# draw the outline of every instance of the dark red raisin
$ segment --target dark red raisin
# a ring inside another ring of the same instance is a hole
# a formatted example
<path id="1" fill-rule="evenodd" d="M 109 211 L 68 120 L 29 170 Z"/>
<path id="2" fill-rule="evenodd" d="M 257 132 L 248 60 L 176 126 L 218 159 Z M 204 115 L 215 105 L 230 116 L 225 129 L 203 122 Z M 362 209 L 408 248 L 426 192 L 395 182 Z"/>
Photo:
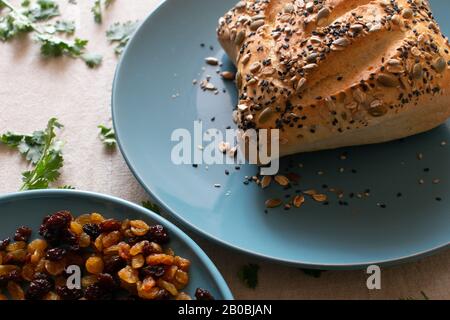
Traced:
<path id="1" fill-rule="evenodd" d="M 23 279 L 20 271 L 16 270 L 12 270 L 8 275 L 8 280 L 10 281 L 19 282 L 23 281 Z"/>
<path id="2" fill-rule="evenodd" d="M 115 231 L 117 231 L 121 229 L 121 222 L 118 221 L 114 219 L 110 219 L 103 221 L 100 225 L 100 231 L 103 233 L 109 233 Z"/>
<path id="3" fill-rule="evenodd" d="M 154 226 L 150 226 L 150 228 L 146 236 L 149 241 L 155 242 L 161 244 L 165 244 L 169 242 L 169 236 L 165 228 L 161 225 L 152 225 Z"/>
<path id="4" fill-rule="evenodd" d="M 61 211 L 45 218 L 39 229 L 39 233 L 42 237 L 48 241 L 53 244 L 60 242 L 67 232 L 71 221 L 72 221 L 72 217 L 69 211 Z"/>
<path id="5" fill-rule="evenodd" d="M 87 300 L 111 300 L 112 298 L 112 294 L 110 291 L 106 290 L 99 285 L 98 283 L 94 283 L 94 284 L 88 286 L 85 291 L 84 296 Z"/>
<path id="6" fill-rule="evenodd" d="M 196 299 L 199 300 L 215 300 L 211 293 L 207 290 L 201 288 L 197 288 L 195 294 Z"/>
<path id="7" fill-rule="evenodd" d="M 36 279 L 31 282 L 27 290 L 25 295 L 27 300 L 36 300 L 41 298 L 46 294 L 52 290 L 53 284 L 49 281 L 45 279 Z"/>
<path id="8" fill-rule="evenodd" d="M 168 300 L 170 299 L 170 295 L 169 292 L 164 289 L 160 289 L 157 294 L 156 298 L 154 299 L 159 300 Z"/>
<path id="9" fill-rule="evenodd" d="M 91 237 L 91 240 L 95 240 L 101 233 L 100 228 L 97 224 L 92 224 L 90 223 L 83 226 L 83 231 Z"/>
<path id="10" fill-rule="evenodd" d="M 67 250 L 63 248 L 52 248 L 54 249 L 49 249 L 46 254 L 46 259 L 50 260 L 51 261 L 59 261 L 63 259 L 67 252 Z"/>
<path id="11" fill-rule="evenodd" d="M 47 273 L 38 272 L 36 273 L 35 273 L 33 278 L 34 280 L 41 279 L 47 280 L 49 281 L 53 281 L 50 275 L 46 274 Z"/>
<path id="12" fill-rule="evenodd" d="M 98 282 L 97 282 L 101 288 L 107 291 L 111 291 L 115 289 L 116 285 L 114 278 L 113 279 L 112 275 L 105 273 L 103 273 L 98 275 Z"/>
<path id="13" fill-rule="evenodd" d="M 57 286 L 56 289 L 56 293 L 60 296 L 62 300 L 78 300 L 82 298 L 83 296 L 83 290 L 74 288 L 75 289 L 70 289 L 66 286 Z"/>
<path id="14" fill-rule="evenodd" d="M 108 257 L 105 257 L 104 262 L 104 272 L 110 274 L 115 274 L 119 271 L 126 266 L 126 261 L 124 261 L 121 257 L 117 256 L 112 256 Z"/>
<path id="15" fill-rule="evenodd" d="M 27 227 L 24 226 L 20 227 L 16 230 L 14 238 L 15 241 L 23 241 L 27 242 L 29 239 L 32 233 L 32 229 L 31 229 Z"/>
<path id="16" fill-rule="evenodd" d="M 141 269 L 140 270 L 141 273 L 143 278 L 150 276 L 154 277 L 155 278 L 159 278 L 163 276 L 166 270 L 166 267 L 163 265 L 156 265 L 154 266 L 148 266 L 144 267 Z"/>
<path id="17" fill-rule="evenodd" d="M 11 240 L 10 238 L 6 238 L 6 239 L 0 241 L 0 251 L 2 251 L 6 250 L 6 247 L 10 244 Z"/>

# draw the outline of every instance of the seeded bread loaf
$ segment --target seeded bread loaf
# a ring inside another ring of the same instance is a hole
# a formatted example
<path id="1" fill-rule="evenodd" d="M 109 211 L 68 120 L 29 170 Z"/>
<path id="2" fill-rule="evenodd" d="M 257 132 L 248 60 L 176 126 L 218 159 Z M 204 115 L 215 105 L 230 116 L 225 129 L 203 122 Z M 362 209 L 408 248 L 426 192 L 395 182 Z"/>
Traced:
<path id="1" fill-rule="evenodd" d="M 405 137 L 429 130 L 443 123 L 450 115 L 450 46 L 433 17 L 428 2 L 422 0 L 242 0 L 219 21 L 218 34 L 219 41 L 238 69 L 236 81 L 239 92 L 239 102 L 233 116 L 241 129 L 280 128 L 280 155 L 357 145 L 378 143 Z"/>

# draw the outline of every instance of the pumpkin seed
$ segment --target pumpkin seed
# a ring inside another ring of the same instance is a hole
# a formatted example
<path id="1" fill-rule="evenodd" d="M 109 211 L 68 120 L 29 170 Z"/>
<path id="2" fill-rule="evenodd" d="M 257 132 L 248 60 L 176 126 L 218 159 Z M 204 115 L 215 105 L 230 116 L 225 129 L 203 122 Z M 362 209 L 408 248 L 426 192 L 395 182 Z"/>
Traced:
<path id="1" fill-rule="evenodd" d="M 416 63 L 413 67 L 412 76 L 414 79 L 418 80 L 423 78 L 423 69 L 421 64 L 420 63 Z"/>
<path id="2" fill-rule="evenodd" d="M 446 62 L 443 57 L 438 57 L 440 58 L 435 59 L 433 63 L 433 68 L 439 73 L 440 73 L 444 72 L 447 66 Z"/>
<path id="3" fill-rule="evenodd" d="M 397 77 L 391 74 L 383 73 L 381 73 L 378 77 L 377 79 L 380 84 L 386 87 L 396 87 L 400 85 L 399 81 Z"/>
<path id="4" fill-rule="evenodd" d="M 235 40 L 235 44 L 237 45 L 241 45 L 244 40 L 244 39 L 246 35 L 246 34 L 245 30 L 241 30 L 236 36 Z"/>
<path id="5" fill-rule="evenodd" d="M 257 21 L 253 21 L 250 25 L 250 30 L 255 31 L 266 23 L 265 22 L 264 20 L 255 20 Z"/>

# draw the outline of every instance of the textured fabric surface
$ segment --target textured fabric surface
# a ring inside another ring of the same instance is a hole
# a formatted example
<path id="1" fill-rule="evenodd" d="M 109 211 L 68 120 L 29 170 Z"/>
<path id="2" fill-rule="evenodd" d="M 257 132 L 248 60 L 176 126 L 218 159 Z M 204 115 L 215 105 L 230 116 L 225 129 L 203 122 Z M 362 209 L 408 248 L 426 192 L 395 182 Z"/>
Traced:
<path id="1" fill-rule="evenodd" d="M 66 126 L 60 135 L 66 144 L 64 148 L 65 164 L 60 184 L 69 184 L 81 189 L 109 194 L 139 203 L 148 197 L 128 169 L 119 151 L 109 153 L 99 140 L 97 124 L 111 124 L 110 103 L 111 86 L 117 59 L 105 37 L 105 31 L 112 22 L 143 19 L 159 0 L 119 0 L 106 12 L 102 26 L 95 24 L 90 9 L 95 0 L 79 0 L 77 5 L 68 5 L 66 1 L 60 1 L 64 18 L 73 19 L 77 22 L 77 36 L 90 39 L 89 50 L 104 55 L 103 65 L 97 70 L 89 70 L 83 62 L 66 58 L 45 60 L 40 57 L 38 48 L 27 36 L 6 44 L 0 43 L 0 133 L 9 130 L 29 133 L 34 130 L 44 128 L 49 117 L 56 117 Z M 421 290 L 433 299 L 450 299 L 450 251 L 444 252 L 420 261 L 382 270 L 382 290 L 369 291 L 366 286 L 367 276 L 364 271 L 332 271 L 324 273 L 318 278 L 310 277 L 297 268 L 263 262 L 218 246 L 198 237 L 193 236 L 219 268 L 237 299 L 382 299 L 421 298 Z M 18 153 L 0 146 L 0 193 L 15 192 L 21 184 L 21 172 L 28 166 Z M 246 288 L 238 279 L 237 273 L 241 266 L 248 263 L 260 264 L 259 285 L 255 290 Z"/>

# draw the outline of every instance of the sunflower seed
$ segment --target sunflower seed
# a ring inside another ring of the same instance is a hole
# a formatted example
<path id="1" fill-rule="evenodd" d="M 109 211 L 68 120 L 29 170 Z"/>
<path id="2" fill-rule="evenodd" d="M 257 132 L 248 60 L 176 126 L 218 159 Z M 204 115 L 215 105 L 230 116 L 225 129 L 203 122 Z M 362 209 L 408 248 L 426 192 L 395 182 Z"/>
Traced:
<path id="1" fill-rule="evenodd" d="M 403 18 L 408 19 L 412 18 L 413 14 L 413 11 L 409 8 L 407 8 L 403 10 L 402 14 Z"/>
<path id="2" fill-rule="evenodd" d="M 257 73 L 261 68 L 261 64 L 258 62 L 253 63 L 250 67 L 250 72 L 255 73 Z"/>
<path id="3" fill-rule="evenodd" d="M 323 202 L 327 201 L 328 197 L 326 195 L 322 194 L 315 194 L 311 196 L 315 201 L 319 202 Z"/>
<path id="4" fill-rule="evenodd" d="M 244 40 L 244 39 L 246 35 L 246 34 L 245 30 L 241 30 L 236 36 L 235 41 L 234 41 L 236 45 L 241 45 Z"/>
<path id="5" fill-rule="evenodd" d="M 307 80 L 305 78 L 301 78 L 298 82 L 296 88 L 296 93 L 299 94 L 304 90 L 305 86 Z"/>
<path id="6" fill-rule="evenodd" d="M 325 7 L 323 7 L 317 14 L 317 23 L 320 27 L 321 24 L 322 26 L 325 21 L 325 19 L 329 17 L 331 12 L 329 8 Z"/>
<path id="7" fill-rule="evenodd" d="M 217 58 L 213 57 L 207 57 L 205 60 L 207 64 L 214 66 L 217 66 L 219 64 L 219 60 Z"/>
<path id="8" fill-rule="evenodd" d="M 416 63 L 413 68 L 412 75 L 413 78 L 417 80 L 422 79 L 423 77 L 423 69 L 421 64 L 420 63 Z"/>
<path id="9" fill-rule="evenodd" d="M 315 190 L 311 189 L 312 190 L 307 190 L 303 192 L 305 194 L 309 196 L 312 196 L 319 193 Z"/>
<path id="10" fill-rule="evenodd" d="M 255 31 L 266 23 L 265 22 L 264 20 L 255 20 L 257 21 L 253 21 L 250 25 L 250 30 Z"/>
<path id="11" fill-rule="evenodd" d="M 235 79 L 235 74 L 233 72 L 227 71 L 223 71 L 221 74 L 221 76 L 223 79 L 231 81 Z"/>
<path id="12" fill-rule="evenodd" d="M 293 4 L 291 3 L 289 3 L 285 5 L 284 8 L 284 12 L 289 14 L 293 12 L 294 10 L 295 9 Z"/>
<path id="13" fill-rule="evenodd" d="M 261 112 L 258 118 L 258 122 L 261 124 L 266 123 L 271 117 L 273 113 L 272 109 L 269 107 L 267 107 Z"/>

